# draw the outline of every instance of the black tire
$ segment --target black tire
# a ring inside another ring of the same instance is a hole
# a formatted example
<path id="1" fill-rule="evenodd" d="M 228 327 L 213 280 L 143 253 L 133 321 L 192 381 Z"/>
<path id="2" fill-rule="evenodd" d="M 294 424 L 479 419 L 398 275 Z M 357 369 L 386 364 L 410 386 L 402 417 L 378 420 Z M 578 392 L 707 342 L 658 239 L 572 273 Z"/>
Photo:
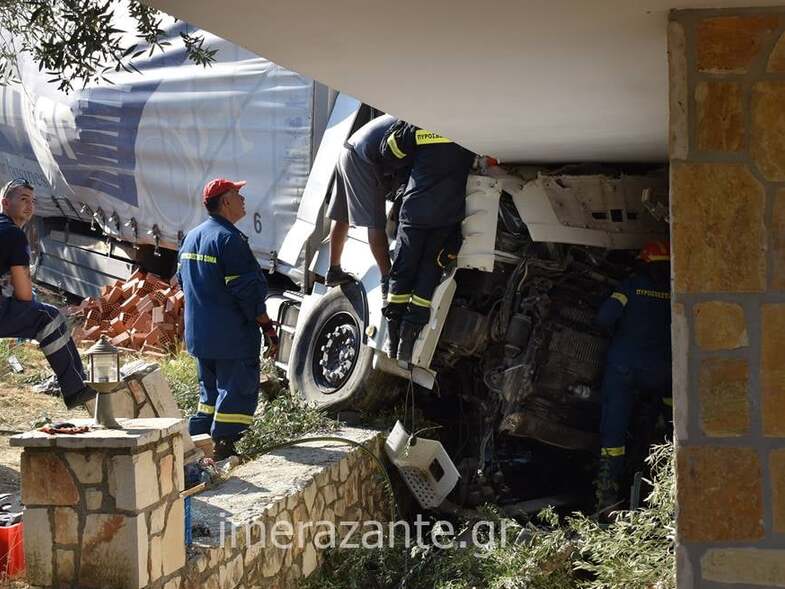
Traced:
<path id="1" fill-rule="evenodd" d="M 357 296 L 359 287 L 356 283 L 330 289 L 318 302 L 296 331 L 289 360 L 289 380 L 291 390 L 297 393 L 305 400 L 323 408 L 367 410 L 376 404 L 385 387 L 374 386 L 380 375 L 372 367 L 374 350 L 362 343 L 365 326 L 365 316 L 362 296 Z"/>

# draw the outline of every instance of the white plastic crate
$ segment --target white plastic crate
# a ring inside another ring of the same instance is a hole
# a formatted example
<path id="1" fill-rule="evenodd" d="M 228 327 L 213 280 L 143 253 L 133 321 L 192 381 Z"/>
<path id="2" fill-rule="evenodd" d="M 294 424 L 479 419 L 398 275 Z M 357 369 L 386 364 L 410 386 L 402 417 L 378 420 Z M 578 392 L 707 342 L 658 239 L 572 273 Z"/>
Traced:
<path id="1" fill-rule="evenodd" d="M 407 485 L 423 508 L 436 508 L 441 504 L 457 483 L 460 474 L 440 442 L 417 437 L 412 444 L 412 437 L 398 420 L 385 443 L 385 449 L 389 458 L 401 473 Z"/>

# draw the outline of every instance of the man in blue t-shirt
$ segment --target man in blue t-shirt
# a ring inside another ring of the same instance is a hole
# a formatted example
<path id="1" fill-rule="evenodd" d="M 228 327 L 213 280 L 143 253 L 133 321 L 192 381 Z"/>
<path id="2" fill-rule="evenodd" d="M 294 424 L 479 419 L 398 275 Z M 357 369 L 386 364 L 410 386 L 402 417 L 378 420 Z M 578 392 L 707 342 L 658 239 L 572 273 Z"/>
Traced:
<path id="1" fill-rule="evenodd" d="M 0 216 L 0 338 L 18 337 L 37 340 L 57 378 L 65 404 L 70 410 L 95 397 L 96 392 L 84 383 L 85 376 L 80 357 L 68 329 L 65 318 L 55 307 L 34 300 L 29 265 L 30 261 L 29 244 L 22 228 L 33 216 L 35 203 L 33 185 L 24 178 L 17 178 L 7 183 L 2 190 L 2 212 Z"/>

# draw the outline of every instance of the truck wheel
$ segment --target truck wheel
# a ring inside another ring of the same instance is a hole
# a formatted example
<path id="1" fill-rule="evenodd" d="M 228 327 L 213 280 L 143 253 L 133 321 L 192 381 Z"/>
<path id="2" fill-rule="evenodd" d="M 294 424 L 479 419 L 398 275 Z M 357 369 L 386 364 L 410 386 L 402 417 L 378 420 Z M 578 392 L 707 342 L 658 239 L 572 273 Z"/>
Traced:
<path id="1" fill-rule="evenodd" d="M 362 343 L 364 326 L 363 311 L 358 305 L 356 297 L 348 298 L 342 288 L 333 288 L 320 299 L 295 334 L 289 361 L 289 379 L 291 389 L 299 394 L 304 400 L 325 408 L 346 409 L 366 409 L 370 400 L 369 390 L 376 388 L 369 385 L 373 375 L 372 363 L 374 350 Z"/>

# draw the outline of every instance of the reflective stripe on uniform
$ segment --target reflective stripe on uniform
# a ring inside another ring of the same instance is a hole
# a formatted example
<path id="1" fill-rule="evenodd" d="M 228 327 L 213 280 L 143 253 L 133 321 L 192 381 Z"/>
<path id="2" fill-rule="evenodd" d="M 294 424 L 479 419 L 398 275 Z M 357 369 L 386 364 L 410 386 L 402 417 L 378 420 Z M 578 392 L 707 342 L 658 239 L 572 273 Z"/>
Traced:
<path id="1" fill-rule="evenodd" d="M 239 275 L 228 275 L 230 276 L 225 276 L 225 283 L 228 284 L 233 280 L 239 278 Z"/>
<path id="2" fill-rule="evenodd" d="M 645 296 L 652 298 L 662 299 L 665 300 L 670 299 L 670 293 L 666 291 L 658 291 L 647 289 L 636 289 L 636 295 Z"/>
<path id="3" fill-rule="evenodd" d="M 673 407 L 673 401 L 672 397 L 664 397 L 662 400 L 664 405 L 668 406 L 669 407 Z"/>
<path id="4" fill-rule="evenodd" d="M 431 305 L 431 301 L 417 296 L 413 295 L 411 299 L 411 301 L 414 305 L 422 307 L 429 308 Z"/>
<path id="5" fill-rule="evenodd" d="M 395 156 L 399 159 L 403 159 L 407 156 L 400 148 L 397 143 L 394 133 L 389 135 L 387 139 L 387 143 L 390 149 Z"/>
<path id="6" fill-rule="evenodd" d="M 230 423 L 237 424 L 248 425 L 252 424 L 254 418 L 253 415 L 239 414 L 232 414 L 226 413 L 216 412 L 214 417 L 214 421 L 224 423 Z"/>
<path id="7" fill-rule="evenodd" d="M 215 410 L 214 406 L 213 406 L 206 404 L 200 402 L 197 407 L 197 412 L 210 415 L 214 413 L 216 411 Z"/>
<path id="8" fill-rule="evenodd" d="M 626 295 L 620 292 L 614 292 L 611 296 L 611 298 L 618 300 L 622 305 L 622 306 L 626 306 L 627 302 L 628 304 L 628 299 Z"/>
<path id="9" fill-rule="evenodd" d="M 416 131 L 416 145 L 423 145 L 434 144 L 453 143 L 450 139 L 444 137 L 430 131 L 421 129 Z"/>
<path id="10" fill-rule="evenodd" d="M 618 447 L 602 448 L 601 453 L 601 457 L 617 457 L 625 455 L 625 447 L 621 446 L 623 447 Z"/>
<path id="11" fill-rule="evenodd" d="M 59 350 L 68 344 L 71 338 L 70 334 L 67 330 L 55 340 L 44 346 L 40 346 L 42 353 L 46 356 L 51 355 Z"/>
<path id="12" fill-rule="evenodd" d="M 408 303 L 411 297 L 411 294 L 398 294 L 388 293 L 387 301 L 390 303 Z"/>
<path id="13" fill-rule="evenodd" d="M 180 260 L 191 260 L 201 262 L 213 263 L 213 264 L 217 263 L 217 257 L 204 254 L 190 252 L 185 252 L 180 254 Z"/>
<path id="14" fill-rule="evenodd" d="M 58 314 L 58 316 L 40 330 L 36 335 L 36 339 L 39 343 L 52 334 L 65 324 L 65 318 L 62 314 Z"/>

